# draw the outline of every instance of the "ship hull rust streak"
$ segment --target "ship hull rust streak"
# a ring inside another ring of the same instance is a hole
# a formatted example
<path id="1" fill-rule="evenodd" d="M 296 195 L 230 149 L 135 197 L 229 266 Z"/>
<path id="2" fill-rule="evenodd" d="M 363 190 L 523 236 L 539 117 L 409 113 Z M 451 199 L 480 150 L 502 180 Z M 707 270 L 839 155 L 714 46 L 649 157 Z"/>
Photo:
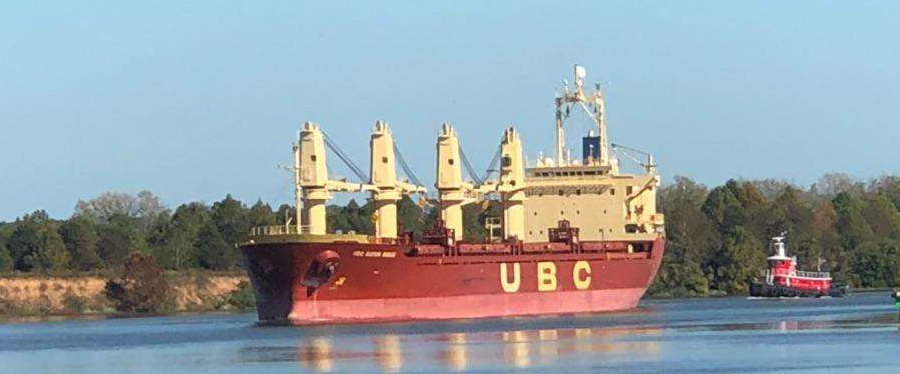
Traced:
<path id="1" fill-rule="evenodd" d="M 479 318 L 614 311 L 634 308 L 656 274 L 664 251 L 665 240 L 661 237 L 647 244 L 648 252 L 628 253 L 570 253 L 462 256 L 406 256 L 398 245 L 339 243 L 279 243 L 248 245 L 242 248 L 250 266 L 258 301 L 258 313 L 261 323 L 290 324 L 351 323 Z M 319 287 L 311 287 L 305 280 L 317 265 L 317 255 L 327 250 L 341 257 L 335 272 Z M 506 288 L 500 273 L 506 273 Z"/>

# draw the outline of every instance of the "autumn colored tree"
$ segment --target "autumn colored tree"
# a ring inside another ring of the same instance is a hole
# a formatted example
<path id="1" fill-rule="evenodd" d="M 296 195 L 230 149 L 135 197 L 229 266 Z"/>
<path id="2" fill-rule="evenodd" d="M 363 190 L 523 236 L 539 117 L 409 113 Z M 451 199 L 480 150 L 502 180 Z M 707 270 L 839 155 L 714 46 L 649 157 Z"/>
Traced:
<path id="1" fill-rule="evenodd" d="M 117 310 L 125 312 L 137 312 L 141 313 L 162 311 L 169 301 L 171 289 L 163 274 L 163 269 L 159 267 L 154 257 L 138 252 L 129 255 L 123 264 L 123 269 L 120 275 L 107 281 L 105 289 L 106 296 L 115 303 Z"/>

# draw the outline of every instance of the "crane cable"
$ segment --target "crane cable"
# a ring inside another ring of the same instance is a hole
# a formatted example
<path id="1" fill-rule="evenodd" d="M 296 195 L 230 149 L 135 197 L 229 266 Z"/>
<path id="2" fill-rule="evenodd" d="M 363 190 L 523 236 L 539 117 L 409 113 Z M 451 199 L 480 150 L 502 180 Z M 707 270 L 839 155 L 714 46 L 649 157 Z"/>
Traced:
<path id="1" fill-rule="evenodd" d="M 424 187 L 424 185 L 416 176 L 412 171 L 399 149 L 395 141 L 393 144 L 393 149 L 395 156 L 399 162 L 402 169 L 407 176 L 415 185 Z"/>
<path id="2" fill-rule="evenodd" d="M 501 143 L 494 155 L 485 172 L 485 174 L 483 180 L 487 180 L 488 177 L 494 172 L 499 171 L 495 169 L 496 165 L 500 158 L 502 147 L 502 143 Z"/>
<path id="3" fill-rule="evenodd" d="M 323 136 L 326 144 L 344 163 L 359 179 L 360 183 L 366 183 L 368 179 L 358 166 L 354 163 L 347 154 L 343 152 L 331 138 L 323 131 L 322 132 Z"/>
<path id="4" fill-rule="evenodd" d="M 475 171 L 475 170 L 461 146 L 460 145 L 459 150 L 460 156 L 465 167 L 467 171 L 471 178 L 475 181 L 476 185 L 480 185 L 484 183 L 484 178 L 480 177 Z"/>

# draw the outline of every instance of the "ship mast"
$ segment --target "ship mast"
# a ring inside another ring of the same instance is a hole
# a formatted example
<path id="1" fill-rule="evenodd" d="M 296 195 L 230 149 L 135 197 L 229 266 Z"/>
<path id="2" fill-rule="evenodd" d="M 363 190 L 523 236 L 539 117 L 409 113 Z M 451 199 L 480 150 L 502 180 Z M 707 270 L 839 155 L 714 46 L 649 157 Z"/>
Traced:
<path id="1" fill-rule="evenodd" d="M 556 162 L 558 166 L 568 166 L 571 162 L 565 154 L 565 133 L 563 127 L 564 121 L 569 115 L 569 107 L 563 115 L 563 104 L 577 104 L 590 116 L 597 127 L 599 136 L 598 163 L 602 166 L 610 166 L 609 149 L 607 135 L 607 126 L 605 112 L 605 100 L 602 91 L 598 83 L 594 93 L 588 96 L 583 91 L 583 81 L 586 75 L 586 70 L 578 65 L 574 65 L 575 91 L 569 91 L 567 82 L 562 96 L 555 99 L 556 107 Z M 591 104 L 590 109 L 585 103 Z"/>
<path id="2" fill-rule="evenodd" d="M 298 130 L 296 143 L 294 143 L 292 148 L 293 152 L 293 170 L 294 184 L 295 210 L 295 222 L 297 234 L 302 234 L 302 224 L 303 190 L 300 178 L 301 175 L 300 170 L 300 164 L 301 160 L 300 153 L 301 133 Z"/>

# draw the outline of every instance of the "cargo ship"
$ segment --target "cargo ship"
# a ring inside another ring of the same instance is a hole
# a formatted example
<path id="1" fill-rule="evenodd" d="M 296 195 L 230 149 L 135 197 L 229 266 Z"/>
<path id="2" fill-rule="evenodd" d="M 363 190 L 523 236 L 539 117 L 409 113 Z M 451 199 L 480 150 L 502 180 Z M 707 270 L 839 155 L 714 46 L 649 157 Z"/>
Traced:
<path id="1" fill-rule="evenodd" d="M 751 297 L 822 297 L 826 296 L 841 297 L 846 293 L 846 286 L 834 286 L 829 272 L 802 271 L 797 269 L 797 257 L 787 257 L 784 235 L 772 238 L 771 246 L 774 254 L 767 258 L 769 268 L 761 275 L 760 279 L 751 282 L 749 292 Z"/>
<path id="2" fill-rule="evenodd" d="M 297 212 L 285 225 L 253 228 L 249 239 L 240 245 L 256 296 L 260 322 L 293 325 L 478 318 L 600 312 L 634 308 L 655 277 L 665 250 L 664 217 L 656 210 L 656 190 L 661 182 L 651 154 L 608 142 L 604 94 L 599 83 L 591 93 L 584 89 L 585 68 L 575 65 L 573 88 L 566 82 L 555 98 L 555 157 L 538 156 L 528 163 L 519 132 L 513 127 L 504 129 L 495 157 L 493 178 L 479 178 L 467 167 L 469 178 L 464 178 L 462 164 L 469 164 L 454 128 L 446 122 L 440 128 L 436 143 L 436 169 L 434 189 L 428 199 L 427 189 L 418 183 L 398 179 L 395 168 L 397 161 L 410 174 L 386 122 L 377 121 L 370 139 L 370 172 L 357 183 L 331 178 L 326 160 L 326 146 L 347 164 L 347 157 L 317 123 L 304 122 L 293 146 L 293 174 Z M 326 205 L 336 192 L 364 192 L 372 196 L 374 233 L 335 232 L 326 225 Z M 431 228 L 417 234 L 398 230 L 397 202 L 404 194 L 413 195 L 439 212 Z M 493 200 L 503 212 L 487 222 L 492 233 L 487 240 L 464 236 L 463 205 Z M 573 111 L 581 111 L 591 127 L 582 140 L 581 157 L 573 157 L 566 145 L 565 127 Z M 636 162 L 633 173 L 620 172 L 620 154 Z"/>

